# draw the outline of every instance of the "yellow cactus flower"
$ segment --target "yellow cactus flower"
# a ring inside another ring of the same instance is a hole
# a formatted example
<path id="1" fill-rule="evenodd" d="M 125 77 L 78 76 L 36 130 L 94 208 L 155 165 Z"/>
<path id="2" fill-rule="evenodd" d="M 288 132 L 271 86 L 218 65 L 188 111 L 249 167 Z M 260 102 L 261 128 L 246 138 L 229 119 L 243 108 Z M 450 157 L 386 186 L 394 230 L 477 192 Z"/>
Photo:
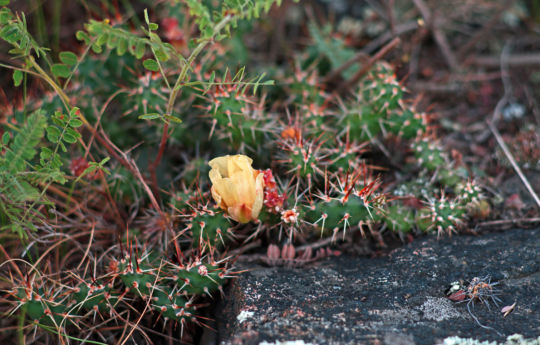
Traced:
<path id="1" fill-rule="evenodd" d="M 231 218 L 241 223 L 246 223 L 252 220 L 256 220 L 262 208 L 264 195 L 264 185 L 263 174 L 251 167 L 252 159 L 244 155 L 228 155 L 212 159 L 209 164 L 212 169 L 209 173 L 209 177 L 212 183 L 211 193 L 214 199 L 220 208 L 226 210 Z"/>

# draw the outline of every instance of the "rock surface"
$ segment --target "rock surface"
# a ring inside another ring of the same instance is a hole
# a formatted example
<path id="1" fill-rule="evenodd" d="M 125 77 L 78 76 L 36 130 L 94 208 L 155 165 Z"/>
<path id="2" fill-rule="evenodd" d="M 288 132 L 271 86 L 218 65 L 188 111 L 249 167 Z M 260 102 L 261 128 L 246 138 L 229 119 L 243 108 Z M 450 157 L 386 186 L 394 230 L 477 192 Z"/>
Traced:
<path id="1" fill-rule="evenodd" d="M 517 229 L 500 233 L 490 233 L 479 236 L 458 236 L 438 240 L 432 237 L 417 240 L 392 252 L 389 256 L 375 259 L 345 256 L 329 258 L 309 267 L 295 268 L 252 266 L 230 285 L 217 317 L 219 344 L 265 344 L 292 341 L 296 344 L 375 344 L 410 345 L 437 344 L 447 337 L 456 336 L 503 342 L 508 335 L 519 333 L 530 339 L 540 334 L 540 229 L 532 230 Z M 498 307 L 490 302 L 490 310 L 483 303 L 470 304 L 471 311 L 480 323 L 493 329 L 481 328 L 467 310 L 467 302 L 453 302 L 446 297 L 445 291 L 452 282 L 491 275 L 502 301 Z M 504 319 L 501 308 L 516 302 L 516 308 Z"/>

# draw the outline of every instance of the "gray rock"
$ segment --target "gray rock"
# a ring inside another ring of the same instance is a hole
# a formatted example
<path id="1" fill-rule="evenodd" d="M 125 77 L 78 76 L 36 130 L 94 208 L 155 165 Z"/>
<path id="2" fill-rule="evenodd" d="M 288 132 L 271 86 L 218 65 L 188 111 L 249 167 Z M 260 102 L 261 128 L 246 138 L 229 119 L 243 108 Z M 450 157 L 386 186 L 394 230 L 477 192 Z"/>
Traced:
<path id="1" fill-rule="evenodd" d="M 220 344 L 259 344 L 264 342 L 272 344 L 374 344 L 411 345 L 436 344 L 451 336 L 501 342 L 508 336 L 518 332 L 528 339 L 540 335 L 540 275 L 538 255 L 540 247 L 540 230 L 517 230 L 473 236 L 458 236 L 438 240 L 433 237 L 423 238 L 396 250 L 386 257 L 373 259 L 347 256 L 329 258 L 309 267 L 293 268 L 250 266 L 248 271 L 233 281 L 219 310 L 217 324 Z M 470 304 L 471 310 L 481 323 L 496 330 L 481 328 L 469 313 L 466 302 L 456 303 L 446 297 L 445 290 L 452 282 L 491 275 L 499 292 L 499 307 L 490 302 L 490 308 L 481 303 Z M 513 312 L 504 318 L 500 308 L 517 302 Z"/>

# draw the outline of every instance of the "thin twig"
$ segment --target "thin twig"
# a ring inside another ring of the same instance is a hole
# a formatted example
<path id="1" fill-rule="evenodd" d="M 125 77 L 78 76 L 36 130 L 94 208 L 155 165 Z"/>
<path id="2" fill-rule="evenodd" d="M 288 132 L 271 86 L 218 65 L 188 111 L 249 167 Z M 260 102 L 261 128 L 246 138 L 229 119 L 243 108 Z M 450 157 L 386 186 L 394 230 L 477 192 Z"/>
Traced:
<path id="1" fill-rule="evenodd" d="M 447 64 L 451 70 L 457 70 L 459 66 L 458 61 L 451 48 L 444 34 L 440 28 L 437 21 L 435 17 L 431 12 L 423 0 L 413 0 L 415 5 L 421 14 L 428 27 L 431 31 L 432 35 L 440 50 Z"/>
<path id="2" fill-rule="evenodd" d="M 231 251 L 226 254 L 229 256 L 233 256 L 233 257 L 244 253 L 252 249 L 257 248 L 261 245 L 262 241 L 260 239 L 245 245 L 237 249 Z"/>
<path id="3" fill-rule="evenodd" d="M 540 52 L 532 52 L 530 53 L 515 54 L 507 57 L 507 64 L 513 66 L 536 66 L 540 65 Z M 500 62 L 499 58 L 494 56 L 475 56 L 467 61 L 466 63 L 485 67 L 495 67 L 499 66 Z"/>
<path id="4" fill-rule="evenodd" d="M 487 121 L 488 126 L 504 153 L 507 158 L 525 186 L 539 207 L 540 207 L 540 199 L 535 192 L 528 180 L 522 172 L 508 148 L 505 143 L 502 137 L 491 121 Z"/>
<path id="5" fill-rule="evenodd" d="M 115 152 L 115 155 L 121 163 L 129 169 L 136 178 L 140 181 L 150 200 L 154 208 L 161 214 L 162 212 L 158 202 L 148 185 L 144 179 L 138 167 L 133 159 L 128 157 L 125 153 L 121 150 L 107 137 L 103 131 L 101 131 L 103 135 L 102 139 L 106 145 L 113 148 Z M 96 136 L 96 138 L 100 139 L 100 136 Z"/>
<path id="6" fill-rule="evenodd" d="M 370 54 L 374 52 L 378 48 L 391 39 L 396 36 L 402 35 L 410 31 L 417 29 L 419 25 L 417 21 L 413 21 L 397 25 L 395 28 L 395 35 L 389 31 L 381 35 L 377 38 L 373 40 L 364 47 L 360 50 L 365 54 Z"/>
<path id="7" fill-rule="evenodd" d="M 305 250 L 309 248 L 313 249 L 317 249 L 324 246 L 331 244 L 333 241 L 332 237 L 328 237 L 328 238 L 323 239 L 316 242 L 300 246 L 294 249 L 298 250 L 296 251 L 301 251 Z"/>
<path id="8" fill-rule="evenodd" d="M 391 32 L 395 37 L 396 33 L 396 28 L 394 12 L 393 10 L 394 6 L 394 0 L 386 0 L 384 4 L 386 8 L 388 20 L 390 25 L 390 30 Z"/>
<path id="9" fill-rule="evenodd" d="M 481 228 L 488 227 L 500 226 L 502 227 L 507 226 L 511 226 L 519 224 L 533 224 L 540 223 L 540 217 L 536 217 L 534 218 L 520 218 L 505 220 L 486 221 L 486 222 L 477 223 L 476 226 Z"/>
<path id="10" fill-rule="evenodd" d="M 378 60 L 382 59 L 385 55 L 399 44 L 400 44 L 401 40 L 399 37 L 396 37 L 382 48 L 379 51 L 379 52 L 369 59 L 367 63 L 349 80 L 342 85 L 339 89 L 339 91 L 343 91 L 348 89 L 359 81 L 372 67 Z"/>
<path id="11" fill-rule="evenodd" d="M 368 56 L 368 55 L 361 51 L 348 60 L 342 65 L 336 69 L 330 72 L 323 80 L 323 84 L 327 84 L 328 82 L 333 80 L 339 76 L 344 71 L 353 65 L 358 62 L 367 61 L 369 57 Z"/>

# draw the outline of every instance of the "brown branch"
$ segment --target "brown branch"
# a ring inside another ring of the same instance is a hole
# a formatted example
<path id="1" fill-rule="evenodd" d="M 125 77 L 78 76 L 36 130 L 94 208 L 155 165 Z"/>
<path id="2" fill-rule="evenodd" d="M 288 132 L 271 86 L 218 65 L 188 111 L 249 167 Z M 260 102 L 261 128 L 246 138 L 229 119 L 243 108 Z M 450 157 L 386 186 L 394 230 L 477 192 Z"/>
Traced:
<path id="1" fill-rule="evenodd" d="M 169 138 L 169 132 L 168 134 L 169 127 L 168 123 L 165 123 L 163 128 L 162 135 L 159 146 L 157 154 L 155 160 L 148 166 L 148 170 L 150 174 L 151 183 L 152 189 L 154 194 L 158 200 L 160 199 L 159 192 L 159 188 L 157 180 L 157 176 L 156 172 L 159 165 L 163 156 L 164 151 L 166 147 L 168 138 Z"/>
<path id="2" fill-rule="evenodd" d="M 501 226 L 499 227 L 512 226 L 522 224 L 533 224 L 540 223 L 540 217 L 535 217 L 537 218 L 521 218 L 506 220 L 501 220 L 489 221 L 483 222 L 476 224 L 476 227 L 482 227 L 480 228 L 488 227 Z"/>
<path id="3" fill-rule="evenodd" d="M 434 39 L 436 42 L 447 64 L 451 70 L 457 70 L 459 66 L 458 61 L 451 48 L 444 34 L 438 25 L 438 22 L 435 17 L 431 12 L 423 0 L 413 0 L 415 5 L 421 14 L 427 26 L 430 30 Z"/>
<path id="4" fill-rule="evenodd" d="M 353 65 L 358 62 L 367 61 L 369 59 L 368 55 L 361 51 L 348 60 L 342 65 L 329 73 L 328 74 L 323 80 L 322 84 L 327 84 L 341 75 L 341 73 Z"/>
<path id="5" fill-rule="evenodd" d="M 116 151 L 115 154 L 124 165 L 128 165 L 125 167 L 128 168 L 133 175 L 139 180 L 147 194 L 154 208 L 162 215 L 162 212 L 158 202 L 153 193 L 140 172 L 133 158 L 128 158 L 126 154 L 122 151 L 101 131 L 103 135 L 103 139 L 104 143 L 106 143 L 108 147 L 112 147 Z M 95 136 L 99 140 L 100 136 Z"/>
<path id="6" fill-rule="evenodd" d="M 535 201 L 539 208 L 540 206 L 540 199 L 534 190 L 516 162 L 513 157 L 510 151 L 506 145 L 502 137 L 491 121 L 487 122 L 489 128 L 495 137 L 497 142 L 501 148 L 517 174 Z"/>
<path id="7" fill-rule="evenodd" d="M 540 52 L 530 53 L 516 54 L 508 56 L 505 61 L 506 65 L 519 66 L 536 66 L 540 65 Z M 465 64 L 470 64 L 482 66 L 487 67 L 498 67 L 500 64 L 500 58 L 493 56 L 476 56 L 467 60 Z"/>
<path id="8" fill-rule="evenodd" d="M 347 90 L 359 81 L 372 67 L 376 62 L 384 57 L 387 53 L 398 45 L 401 41 L 398 36 L 391 41 L 379 50 L 379 52 L 369 59 L 365 65 L 350 79 L 344 83 L 339 87 L 338 92 L 341 92 Z"/>
<path id="9" fill-rule="evenodd" d="M 370 54 L 385 43 L 394 37 L 399 36 L 413 30 L 417 29 L 419 25 L 417 21 L 412 21 L 402 24 L 396 25 L 395 30 L 395 34 L 389 31 L 384 34 L 373 40 L 364 47 L 360 50 L 365 54 Z"/>

